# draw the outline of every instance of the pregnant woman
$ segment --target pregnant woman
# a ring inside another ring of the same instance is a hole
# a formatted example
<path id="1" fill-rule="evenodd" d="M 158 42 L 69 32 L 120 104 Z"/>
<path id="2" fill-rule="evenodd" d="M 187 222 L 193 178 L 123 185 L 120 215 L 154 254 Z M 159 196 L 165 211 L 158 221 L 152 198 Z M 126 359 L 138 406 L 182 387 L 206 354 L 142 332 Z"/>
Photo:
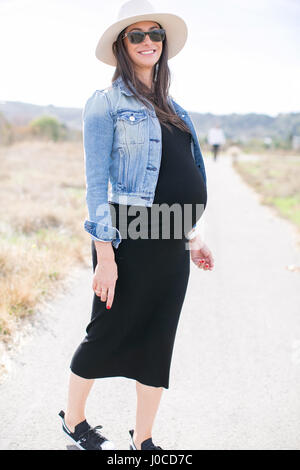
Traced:
<path id="1" fill-rule="evenodd" d="M 214 263 L 210 250 L 200 239 L 195 227 L 207 205 L 206 175 L 203 160 L 195 130 L 189 115 L 168 94 L 170 73 L 167 60 L 179 53 L 186 41 L 187 29 L 184 20 L 174 14 L 157 13 L 147 0 L 131 0 L 121 7 L 118 18 L 101 36 L 96 51 L 97 58 L 105 63 L 116 67 L 111 86 L 103 90 L 96 90 L 86 103 L 83 114 L 85 162 L 89 219 L 85 221 L 85 230 L 90 233 L 93 268 L 93 287 L 94 293 L 91 316 L 85 336 L 72 356 L 67 410 L 60 412 L 64 431 L 80 449 L 91 450 L 114 449 L 114 443 L 100 432 L 101 425 L 92 428 L 85 418 L 85 404 L 95 378 L 121 376 L 136 380 L 137 408 L 135 428 L 129 430 L 129 448 L 133 450 L 162 450 L 152 442 L 152 428 L 163 390 L 169 388 L 169 374 L 176 331 L 187 287 L 190 270 L 190 259 L 205 271 L 212 270 Z"/>

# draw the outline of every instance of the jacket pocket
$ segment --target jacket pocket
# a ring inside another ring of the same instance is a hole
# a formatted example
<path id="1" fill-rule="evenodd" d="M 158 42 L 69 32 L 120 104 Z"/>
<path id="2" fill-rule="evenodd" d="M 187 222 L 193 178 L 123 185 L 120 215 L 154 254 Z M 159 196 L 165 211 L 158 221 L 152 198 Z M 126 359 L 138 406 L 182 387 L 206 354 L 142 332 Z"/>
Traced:
<path id="1" fill-rule="evenodd" d="M 145 111 L 135 111 L 125 110 L 123 111 L 119 111 L 117 117 L 117 127 L 119 134 L 119 141 L 120 143 L 129 145 L 144 144 L 147 133 L 148 117 Z"/>

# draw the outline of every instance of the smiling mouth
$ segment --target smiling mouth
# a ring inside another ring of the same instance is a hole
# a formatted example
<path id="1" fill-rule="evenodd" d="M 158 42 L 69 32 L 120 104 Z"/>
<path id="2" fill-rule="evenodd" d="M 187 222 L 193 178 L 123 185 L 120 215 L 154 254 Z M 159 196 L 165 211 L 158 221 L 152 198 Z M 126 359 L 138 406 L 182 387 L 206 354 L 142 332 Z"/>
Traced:
<path id="1" fill-rule="evenodd" d="M 150 50 L 148 51 L 139 51 L 138 53 L 142 55 L 151 55 L 155 54 L 156 50 Z"/>

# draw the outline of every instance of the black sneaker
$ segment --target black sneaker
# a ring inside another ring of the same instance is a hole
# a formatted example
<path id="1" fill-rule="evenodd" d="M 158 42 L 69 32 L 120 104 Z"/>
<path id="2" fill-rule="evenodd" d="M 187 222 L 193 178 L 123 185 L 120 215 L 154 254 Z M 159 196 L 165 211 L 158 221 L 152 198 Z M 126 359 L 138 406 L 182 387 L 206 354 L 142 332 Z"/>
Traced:
<path id="1" fill-rule="evenodd" d="M 73 434 L 67 427 L 64 419 L 65 415 L 64 411 L 60 411 L 59 415 L 62 420 L 62 426 L 63 430 L 78 448 L 82 450 L 114 450 L 115 448 L 114 443 L 105 438 L 98 430 L 104 426 L 99 425 L 92 428 L 85 420 L 75 426 Z"/>
<path id="2" fill-rule="evenodd" d="M 156 446 L 154 445 L 151 437 L 142 442 L 141 445 L 141 450 L 163 450 L 160 446 Z M 133 430 L 129 430 L 130 438 L 130 450 L 138 450 L 135 445 L 133 440 L 134 430 L 132 429 Z"/>

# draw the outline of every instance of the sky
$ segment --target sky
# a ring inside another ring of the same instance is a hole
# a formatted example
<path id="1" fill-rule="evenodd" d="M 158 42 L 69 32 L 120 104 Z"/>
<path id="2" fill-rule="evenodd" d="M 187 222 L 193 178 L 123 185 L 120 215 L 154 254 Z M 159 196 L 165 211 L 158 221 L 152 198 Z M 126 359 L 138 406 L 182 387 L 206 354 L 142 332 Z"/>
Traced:
<path id="1" fill-rule="evenodd" d="M 157 12 L 168 12 L 179 15 L 186 21 L 188 28 L 188 39 L 180 53 L 168 62 L 171 73 L 170 93 L 181 106 L 190 111 L 215 114 L 246 113 L 255 112 L 275 116 L 279 113 L 300 112 L 300 0 L 185 0 L 151 0 Z M 82 108 L 90 95 L 97 89 L 102 89 L 110 85 L 115 68 L 98 61 L 95 55 L 95 49 L 102 32 L 117 19 L 117 12 L 123 0 L 0 0 L 0 101 L 20 101 L 28 103 Z"/>

